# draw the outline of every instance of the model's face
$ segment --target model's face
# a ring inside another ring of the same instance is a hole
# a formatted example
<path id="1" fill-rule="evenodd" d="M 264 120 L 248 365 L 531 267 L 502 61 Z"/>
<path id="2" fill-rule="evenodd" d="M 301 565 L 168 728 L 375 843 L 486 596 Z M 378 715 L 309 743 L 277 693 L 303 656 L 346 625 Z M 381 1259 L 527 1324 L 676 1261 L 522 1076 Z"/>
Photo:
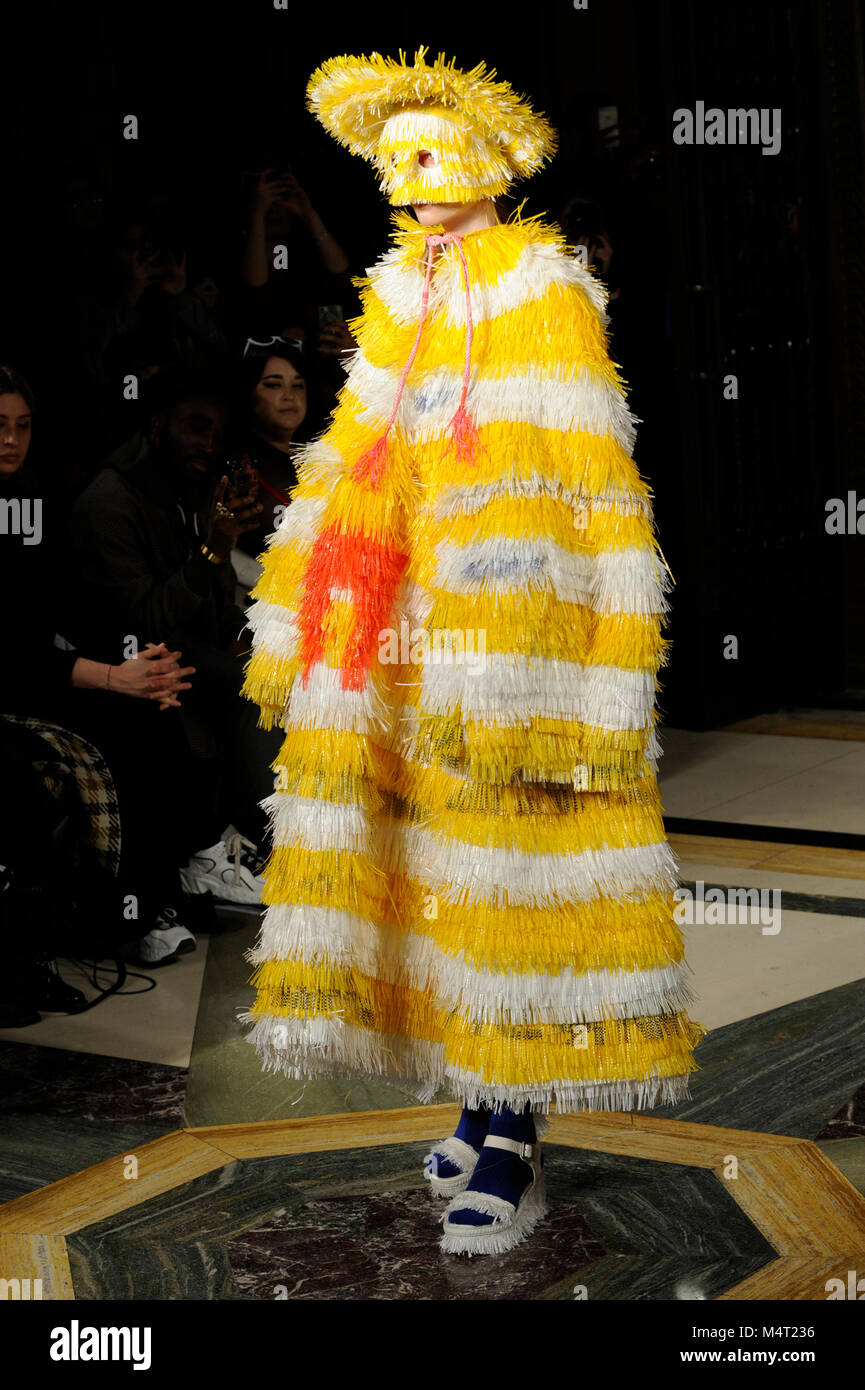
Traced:
<path id="1" fill-rule="evenodd" d="M 31 434 L 31 413 L 29 407 L 23 397 L 17 393 L 0 393 L 0 477 L 11 476 L 21 467 L 28 452 Z"/>
<path id="2" fill-rule="evenodd" d="M 419 222 L 425 226 L 441 224 L 447 231 L 460 234 L 498 224 L 498 220 L 493 199 L 485 198 L 468 202 L 416 203 L 411 205 Z M 423 165 L 426 152 L 422 151 L 419 156 L 419 162 Z"/>
<path id="3" fill-rule="evenodd" d="M 465 211 L 466 205 L 455 203 L 426 203 L 422 204 L 412 204 L 413 210 L 419 222 L 423 225 L 433 225 L 442 224 L 446 226 L 454 217 Z"/>
<path id="4" fill-rule="evenodd" d="M 255 425 L 265 436 L 282 438 L 297 429 L 305 418 L 307 407 L 306 381 L 287 360 L 279 357 L 271 357 L 265 363 L 261 378 L 253 391 L 252 406 Z"/>

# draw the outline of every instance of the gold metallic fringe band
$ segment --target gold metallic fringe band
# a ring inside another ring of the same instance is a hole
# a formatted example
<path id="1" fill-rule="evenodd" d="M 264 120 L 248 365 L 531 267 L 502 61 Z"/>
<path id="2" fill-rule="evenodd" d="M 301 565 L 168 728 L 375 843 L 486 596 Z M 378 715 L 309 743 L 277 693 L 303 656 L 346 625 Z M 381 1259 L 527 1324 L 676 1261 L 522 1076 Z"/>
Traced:
<path id="1" fill-rule="evenodd" d="M 459 1103 L 476 1108 L 483 1102 L 499 1109 L 504 1103 L 517 1110 L 529 1105 L 543 1115 L 603 1110 L 630 1111 L 689 1100 L 690 1074 L 700 1069 L 686 1051 L 677 1065 L 649 1070 L 646 1074 L 591 1080 L 570 1071 L 563 1076 L 552 1072 L 534 1081 L 494 1080 L 461 1069 L 446 1061 L 445 1044 L 420 1041 L 398 1034 L 380 1035 L 333 1018 L 295 1022 L 245 1012 L 239 1021 L 253 1025 L 246 1039 L 255 1048 L 264 1069 L 297 1080 L 330 1076 L 361 1081 L 375 1075 L 392 1081 L 426 1104 L 445 1086 Z M 574 1052 L 566 1054 L 569 1061 L 583 1054 Z"/>

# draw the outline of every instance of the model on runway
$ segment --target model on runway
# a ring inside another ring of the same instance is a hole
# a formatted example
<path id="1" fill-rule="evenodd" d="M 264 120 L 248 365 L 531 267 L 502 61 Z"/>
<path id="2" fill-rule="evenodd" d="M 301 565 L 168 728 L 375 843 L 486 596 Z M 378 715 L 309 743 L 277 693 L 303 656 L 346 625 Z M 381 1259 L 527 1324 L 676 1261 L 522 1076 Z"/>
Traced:
<path id="1" fill-rule="evenodd" d="M 244 692 L 285 732 L 270 809 L 275 849 L 268 869 L 249 1034 L 265 1065 L 296 1079 L 327 1075 L 388 1077 L 426 1102 L 445 1084 L 464 1108 L 456 1133 L 440 1142 L 425 1164 L 432 1190 L 445 1197 L 443 1250 L 495 1254 L 520 1243 L 546 1211 L 540 1143 L 550 1111 L 636 1110 L 686 1099 L 701 1025 L 691 1022 L 682 937 L 673 916 L 676 865 L 665 837 L 656 779 L 655 696 L 669 579 L 654 532 L 650 492 L 631 456 L 636 432 L 606 340 L 606 292 L 551 225 L 516 214 L 501 224 L 494 199 L 549 158 L 556 138 L 549 124 L 482 65 L 467 73 L 420 50 L 413 61 L 338 56 L 310 79 L 309 106 L 338 140 L 373 163 L 396 214 L 393 244 L 362 281 L 363 314 L 351 325 L 359 345 L 328 429 L 297 456 L 298 486 L 266 553 L 249 617 L 256 638 Z"/>

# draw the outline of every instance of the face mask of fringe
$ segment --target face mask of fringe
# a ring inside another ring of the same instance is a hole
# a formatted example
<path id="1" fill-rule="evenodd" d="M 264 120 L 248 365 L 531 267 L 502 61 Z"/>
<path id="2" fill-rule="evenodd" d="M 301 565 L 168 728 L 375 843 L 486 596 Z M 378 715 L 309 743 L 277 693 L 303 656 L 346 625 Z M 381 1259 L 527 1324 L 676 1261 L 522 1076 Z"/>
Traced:
<path id="1" fill-rule="evenodd" d="M 451 202 L 466 203 L 503 194 L 515 176 L 503 149 L 472 133 L 465 122 L 451 112 L 429 107 L 420 109 L 403 109 L 384 121 L 374 163 L 381 173 L 380 186 L 393 206 L 425 202 Z M 433 157 L 426 167 L 421 165 L 419 157 L 425 150 Z"/>

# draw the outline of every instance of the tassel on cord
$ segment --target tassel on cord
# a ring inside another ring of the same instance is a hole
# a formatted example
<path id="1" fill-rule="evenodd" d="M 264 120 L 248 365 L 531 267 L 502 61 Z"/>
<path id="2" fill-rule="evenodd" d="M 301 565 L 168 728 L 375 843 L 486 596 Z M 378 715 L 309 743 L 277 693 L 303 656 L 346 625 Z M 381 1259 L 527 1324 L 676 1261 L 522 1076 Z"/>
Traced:
<path id="1" fill-rule="evenodd" d="M 456 462 L 474 463 L 478 449 L 487 452 L 480 443 L 476 424 L 466 408 L 466 401 L 470 380 L 473 325 L 468 268 L 460 237 L 452 236 L 456 243 L 462 266 L 465 288 L 467 330 L 466 335 L 464 371 L 459 405 L 450 423 L 451 440 L 442 454 L 443 459 L 454 448 Z"/>
<path id="2" fill-rule="evenodd" d="M 362 481 L 366 479 L 373 490 L 379 490 L 386 457 L 387 435 L 390 429 L 394 416 L 395 410 L 384 432 L 360 458 L 354 468 L 354 476 L 357 481 Z"/>
<path id="3" fill-rule="evenodd" d="M 465 287 L 467 327 L 463 378 L 459 405 L 450 423 L 451 440 L 444 452 L 443 457 L 454 447 L 457 462 L 474 462 L 477 449 L 482 448 L 475 423 L 465 407 L 470 379 L 473 330 L 468 267 L 462 245 L 462 237 L 455 233 L 429 234 L 425 239 L 428 252 L 425 272 L 419 321 L 415 339 L 399 379 L 396 396 L 385 430 L 356 463 L 353 472 L 356 481 L 366 481 L 373 490 L 379 490 L 387 457 L 387 437 L 395 421 L 406 382 L 417 353 L 428 308 L 435 247 L 452 243 L 456 244 L 461 261 Z"/>

